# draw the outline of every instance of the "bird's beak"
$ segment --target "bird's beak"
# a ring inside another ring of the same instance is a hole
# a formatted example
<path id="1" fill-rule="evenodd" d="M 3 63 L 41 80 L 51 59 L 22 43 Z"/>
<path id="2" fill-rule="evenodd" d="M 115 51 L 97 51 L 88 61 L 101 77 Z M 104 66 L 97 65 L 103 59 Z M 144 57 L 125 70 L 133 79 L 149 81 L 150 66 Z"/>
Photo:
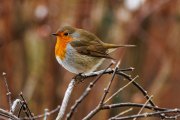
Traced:
<path id="1" fill-rule="evenodd" d="M 58 36 L 58 34 L 56 33 L 52 33 L 53 36 Z"/>

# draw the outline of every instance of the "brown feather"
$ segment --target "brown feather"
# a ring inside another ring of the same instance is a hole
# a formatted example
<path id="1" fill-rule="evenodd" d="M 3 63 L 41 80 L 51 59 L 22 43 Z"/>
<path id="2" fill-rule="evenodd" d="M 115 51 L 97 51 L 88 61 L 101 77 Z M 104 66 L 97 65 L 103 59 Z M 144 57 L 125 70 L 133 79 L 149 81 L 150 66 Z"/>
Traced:
<path id="1" fill-rule="evenodd" d="M 71 46 L 75 49 L 76 49 L 78 53 L 85 55 L 91 56 L 94 57 L 106 58 L 113 59 L 108 53 L 109 53 L 108 50 L 109 49 L 121 47 L 133 47 L 130 45 L 118 45 L 106 43 L 103 42 L 94 34 L 82 29 L 76 29 L 76 31 L 75 32 L 80 34 L 81 37 L 79 37 L 70 42 Z"/>

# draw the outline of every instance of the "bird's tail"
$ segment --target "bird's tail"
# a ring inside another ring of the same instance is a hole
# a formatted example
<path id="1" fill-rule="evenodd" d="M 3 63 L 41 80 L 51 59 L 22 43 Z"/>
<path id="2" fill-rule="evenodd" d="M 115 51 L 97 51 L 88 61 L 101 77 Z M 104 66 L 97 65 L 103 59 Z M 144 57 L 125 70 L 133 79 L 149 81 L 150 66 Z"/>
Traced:
<path id="1" fill-rule="evenodd" d="M 122 47 L 135 47 L 135 45 L 118 45 L 114 44 L 104 43 L 103 46 L 107 49 L 115 48 Z"/>
<path id="2" fill-rule="evenodd" d="M 114 51 L 115 50 L 117 49 L 115 48 L 122 47 L 135 47 L 135 45 L 118 45 L 114 44 L 104 43 L 103 47 L 104 46 L 107 50 L 108 48 L 108 53 L 110 53 Z"/>

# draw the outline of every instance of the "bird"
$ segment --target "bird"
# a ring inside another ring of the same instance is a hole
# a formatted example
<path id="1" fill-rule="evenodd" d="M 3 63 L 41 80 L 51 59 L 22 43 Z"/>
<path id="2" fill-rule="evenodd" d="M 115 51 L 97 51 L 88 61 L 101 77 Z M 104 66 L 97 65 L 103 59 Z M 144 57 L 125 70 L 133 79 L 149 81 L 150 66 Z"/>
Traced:
<path id="1" fill-rule="evenodd" d="M 134 47 L 134 45 L 119 45 L 107 43 L 104 42 L 94 34 L 84 29 L 77 28 L 70 26 L 62 26 L 54 33 L 51 34 L 55 36 L 56 36 L 55 52 L 55 56 L 59 64 L 60 64 L 67 70 L 72 73 L 76 74 L 89 73 L 95 71 L 102 63 L 105 59 L 114 59 L 108 54 L 115 50 L 119 47 Z"/>

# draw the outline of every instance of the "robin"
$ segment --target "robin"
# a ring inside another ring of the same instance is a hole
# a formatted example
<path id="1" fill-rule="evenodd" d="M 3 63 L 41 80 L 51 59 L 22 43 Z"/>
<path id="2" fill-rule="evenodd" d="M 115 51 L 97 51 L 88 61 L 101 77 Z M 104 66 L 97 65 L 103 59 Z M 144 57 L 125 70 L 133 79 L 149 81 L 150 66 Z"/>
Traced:
<path id="1" fill-rule="evenodd" d="M 52 35 L 56 36 L 57 39 L 55 47 L 55 55 L 57 60 L 64 68 L 73 73 L 77 74 L 84 73 L 88 73 L 93 71 L 97 69 L 98 66 L 100 66 L 104 59 L 113 59 L 109 54 L 117 48 L 120 47 L 132 47 L 135 45 L 118 45 L 106 43 L 102 41 L 94 34 L 83 29 L 80 29 L 69 26 L 64 26 L 64 27 L 59 28 L 57 32 L 52 34 Z"/>

